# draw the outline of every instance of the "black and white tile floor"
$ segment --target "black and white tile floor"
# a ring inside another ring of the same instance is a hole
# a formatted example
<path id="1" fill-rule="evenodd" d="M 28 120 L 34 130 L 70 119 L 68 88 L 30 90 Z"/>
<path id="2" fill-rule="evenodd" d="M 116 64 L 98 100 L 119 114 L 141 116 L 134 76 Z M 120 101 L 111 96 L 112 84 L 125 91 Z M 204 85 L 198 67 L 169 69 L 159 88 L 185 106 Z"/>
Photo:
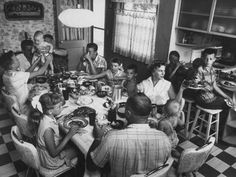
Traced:
<path id="1" fill-rule="evenodd" d="M 25 172 L 27 168 L 25 164 L 20 160 L 20 156 L 17 152 L 13 144 L 10 134 L 11 127 L 15 124 L 7 113 L 2 103 L 0 103 L 0 177 L 25 177 Z M 236 177 L 236 147 L 232 147 L 227 145 L 222 142 L 215 145 L 211 154 L 204 165 L 200 168 L 198 174 L 197 172 L 197 177 Z M 197 147 L 199 146 L 204 142 L 196 136 L 192 137 L 190 141 L 186 140 L 180 136 L 180 142 L 178 147 L 177 147 L 180 152 L 184 149 L 192 147 Z"/>

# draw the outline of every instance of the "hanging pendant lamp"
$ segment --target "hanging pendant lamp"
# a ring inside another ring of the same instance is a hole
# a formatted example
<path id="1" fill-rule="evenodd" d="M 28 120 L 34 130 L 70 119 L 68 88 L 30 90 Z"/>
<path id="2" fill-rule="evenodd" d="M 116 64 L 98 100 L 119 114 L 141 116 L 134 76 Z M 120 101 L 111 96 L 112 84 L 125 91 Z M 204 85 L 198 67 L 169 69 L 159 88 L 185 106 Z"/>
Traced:
<path id="1" fill-rule="evenodd" d="M 94 23 L 95 16 L 93 12 L 93 11 L 86 9 L 81 9 L 80 6 L 79 4 L 77 9 L 67 9 L 63 11 L 59 14 L 58 18 L 61 22 L 63 24 L 69 27 L 74 28 L 82 28 L 91 27 Z"/>

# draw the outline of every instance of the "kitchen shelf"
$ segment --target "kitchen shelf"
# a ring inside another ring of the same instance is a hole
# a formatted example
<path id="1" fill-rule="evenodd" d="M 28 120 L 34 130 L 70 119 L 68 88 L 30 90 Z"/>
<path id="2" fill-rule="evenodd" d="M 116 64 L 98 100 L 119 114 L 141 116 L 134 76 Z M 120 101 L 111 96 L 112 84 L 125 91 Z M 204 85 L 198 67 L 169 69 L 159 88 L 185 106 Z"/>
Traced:
<path id="1" fill-rule="evenodd" d="M 207 34 L 220 36 L 232 38 L 236 38 L 236 18 L 235 14 L 234 9 L 236 10 L 236 3 L 233 2 L 235 1 L 223 0 L 213 0 L 205 1 L 201 0 L 197 3 L 193 0 L 181 0 L 181 2 L 179 8 L 179 17 L 176 29 L 181 29 L 191 31 L 205 33 Z M 227 9 L 226 13 L 221 13 L 220 14 L 219 9 Z M 221 30 L 215 30 L 215 25 L 219 26 Z M 206 7 L 203 12 L 203 7 L 205 7 L 206 5 Z M 233 32 L 229 32 L 226 30 L 229 30 Z M 214 30 L 211 29 L 213 28 Z M 221 29 L 226 29 L 224 30 Z"/>
<path id="2" fill-rule="evenodd" d="M 207 14 L 195 12 L 182 11 L 179 13 L 191 15 L 201 16 L 205 16 L 209 17 L 210 15 L 211 14 Z"/>

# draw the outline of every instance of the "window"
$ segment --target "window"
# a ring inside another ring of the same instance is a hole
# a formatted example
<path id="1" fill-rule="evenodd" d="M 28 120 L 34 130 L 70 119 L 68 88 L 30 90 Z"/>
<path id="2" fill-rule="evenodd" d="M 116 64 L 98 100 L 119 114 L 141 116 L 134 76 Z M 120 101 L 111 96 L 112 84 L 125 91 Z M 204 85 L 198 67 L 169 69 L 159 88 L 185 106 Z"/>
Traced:
<path id="1" fill-rule="evenodd" d="M 93 3 L 93 10 L 95 14 L 96 19 L 95 20 L 95 25 L 93 27 L 93 42 L 97 44 L 98 46 L 98 51 L 99 55 L 103 56 L 104 54 L 104 37 L 105 29 L 104 31 L 105 21 L 105 7 L 106 3 L 105 0 L 94 0 Z"/>
<path id="2" fill-rule="evenodd" d="M 157 22 L 156 24 L 157 18 L 157 5 L 149 4 L 145 4 L 123 3 L 116 3 L 115 16 L 114 30 L 113 41 L 113 51 L 127 57 L 130 57 L 134 59 L 148 64 L 153 60 L 154 56 L 155 46 L 156 30 Z"/>

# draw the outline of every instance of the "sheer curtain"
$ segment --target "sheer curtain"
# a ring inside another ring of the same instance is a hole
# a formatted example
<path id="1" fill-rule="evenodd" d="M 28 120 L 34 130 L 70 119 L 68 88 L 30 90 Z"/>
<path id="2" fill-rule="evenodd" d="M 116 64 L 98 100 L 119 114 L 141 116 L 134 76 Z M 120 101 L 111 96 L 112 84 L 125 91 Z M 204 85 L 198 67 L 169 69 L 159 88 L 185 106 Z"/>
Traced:
<path id="1" fill-rule="evenodd" d="M 126 10 L 123 5 L 117 5 L 115 13 L 115 20 L 113 44 L 113 51 L 127 57 L 130 57 L 138 61 L 145 62 L 143 63 L 149 64 L 153 60 L 154 56 L 155 47 L 156 27 L 157 23 L 156 12 L 148 12 L 146 7 L 143 11 L 143 4 L 141 7 L 130 10 Z M 155 5 L 155 11 L 156 11 L 157 7 Z"/>

